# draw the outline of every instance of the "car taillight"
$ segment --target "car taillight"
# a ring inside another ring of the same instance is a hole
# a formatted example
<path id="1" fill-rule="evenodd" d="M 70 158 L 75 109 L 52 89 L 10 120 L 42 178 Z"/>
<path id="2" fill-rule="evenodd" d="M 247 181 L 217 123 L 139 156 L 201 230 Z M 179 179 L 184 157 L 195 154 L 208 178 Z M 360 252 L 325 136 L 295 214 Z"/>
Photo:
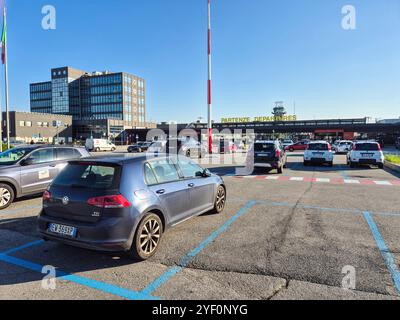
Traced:
<path id="1" fill-rule="evenodd" d="M 276 158 L 280 158 L 281 154 L 281 151 L 280 150 L 276 150 L 275 158 L 276 156 Z"/>
<path id="2" fill-rule="evenodd" d="M 106 196 L 90 198 L 87 202 L 88 204 L 96 207 L 108 209 L 111 208 L 126 208 L 131 206 L 131 203 L 121 195 L 109 195 L 111 196 Z"/>
<path id="3" fill-rule="evenodd" d="M 43 194 L 43 201 L 45 201 L 45 202 L 50 200 L 51 198 L 51 194 L 50 192 L 46 190 Z"/>
<path id="4" fill-rule="evenodd" d="M 378 150 L 381 151 L 382 151 L 382 148 L 380 144 L 378 144 Z"/>
<path id="5" fill-rule="evenodd" d="M 328 144 L 328 151 L 329 151 L 333 150 L 331 148 L 331 146 L 332 145 Z"/>

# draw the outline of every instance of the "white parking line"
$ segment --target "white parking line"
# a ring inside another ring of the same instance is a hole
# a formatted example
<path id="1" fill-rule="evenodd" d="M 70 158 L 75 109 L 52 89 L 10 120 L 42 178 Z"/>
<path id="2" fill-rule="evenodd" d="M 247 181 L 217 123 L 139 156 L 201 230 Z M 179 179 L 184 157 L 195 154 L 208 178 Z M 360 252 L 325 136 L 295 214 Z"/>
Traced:
<path id="1" fill-rule="evenodd" d="M 304 181 L 304 177 L 293 177 L 289 179 L 291 180 L 289 181 L 302 181 L 300 182 Z"/>
<path id="2" fill-rule="evenodd" d="M 373 181 L 376 185 L 380 185 L 391 186 L 392 184 L 388 181 Z"/>
<path id="3" fill-rule="evenodd" d="M 330 179 L 328 178 L 316 178 L 316 182 L 325 183 L 330 183 Z"/>
<path id="4" fill-rule="evenodd" d="M 257 177 L 255 176 L 245 176 L 242 178 L 249 179 L 254 179 Z"/>
<path id="5" fill-rule="evenodd" d="M 277 180 L 281 177 L 277 176 L 269 176 L 265 178 L 267 179 L 265 180 Z"/>
<path id="6" fill-rule="evenodd" d="M 345 179 L 344 182 L 346 184 L 360 184 L 360 181 L 358 180 Z"/>

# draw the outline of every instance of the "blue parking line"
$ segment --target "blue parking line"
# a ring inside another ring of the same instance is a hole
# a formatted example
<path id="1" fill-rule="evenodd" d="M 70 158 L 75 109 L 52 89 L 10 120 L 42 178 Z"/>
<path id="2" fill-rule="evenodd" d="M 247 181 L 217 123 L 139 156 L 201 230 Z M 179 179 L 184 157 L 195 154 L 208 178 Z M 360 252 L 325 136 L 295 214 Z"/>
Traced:
<path id="1" fill-rule="evenodd" d="M 159 300 L 159 298 L 150 296 L 139 292 L 132 291 L 116 286 L 102 282 L 67 273 L 62 271 L 56 270 L 56 277 L 60 279 L 66 280 L 72 282 L 106 293 L 122 297 L 127 299 L 134 300 Z M 8 255 L 0 254 L 0 261 L 1 261 L 24 268 L 35 272 L 42 273 L 43 266 L 32 262 L 13 257 Z"/>
<path id="2" fill-rule="evenodd" d="M 219 228 L 194 249 L 185 255 L 181 260 L 178 266 L 171 267 L 167 271 L 141 291 L 142 294 L 149 295 L 156 290 L 171 278 L 178 273 L 184 268 L 203 250 L 219 236 L 224 232 L 239 218 L 243 215 L 258 202 L 254 201 L 250 201 L 233 216 Z"/>
<path id="3" fill-rule="evenodd" d="M 18 213 L 27 210 L 33 209 L 37 209 L 41 208 L 41 205 L 34 205 L 30 206 L 27 206 L 15 209 L 0 211 L 0 215 L 8 215 Z"/>
<path id="4" fill-rule="evenodd" d="M 44 243 L 44 240 L 38 240 L 31 242 L 15 248 L 13 249 L 11 249 L 0 254 L 4 255 L 8 255 L 25 249 L 28 248 L 35 246 L 40 245 Z"/>
<path id="5" fill-rule="evenodd" d="M 380 252 L 392 277 L 397 294 L 400 295 L 400 273 L 397 266 L 393 256 L 386 244 L 373 218 L 369 212 L 364 212 L 364 216 L 374 237 Z"/>

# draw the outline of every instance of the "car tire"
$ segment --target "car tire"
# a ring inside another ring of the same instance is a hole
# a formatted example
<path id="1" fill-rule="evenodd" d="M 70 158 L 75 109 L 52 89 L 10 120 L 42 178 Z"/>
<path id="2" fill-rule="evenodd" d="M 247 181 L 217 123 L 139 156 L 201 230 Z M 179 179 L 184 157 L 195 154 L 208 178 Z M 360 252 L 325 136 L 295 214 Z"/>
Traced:
<path id="1" fill-rule="evenodd" d="M 350 161 L 350 166 L 351 168 L 355 168 L 356 166 L 356 164 L 354 162 Z"/>
<path id="2" fill-rule="evenodd" d="M 0 184 L 0 210 L 3 210 L 9 207 L 12 203 L 14 201 L 15 193 L 13 189 L 10 185 L 6 184 Z"/>
<path id="3" fill-rule="evenodd" d="M 151 213 L 140 222 L 138 226 L 130 249 L 128 252 L 128 256 L 132 259 L 142 261 L 146 260 L 152 257 L 157 251 L 161 242 L 163 233 L 163 225 L 161 220 L 159 216 L 155 214 Z"/>
<path id="4" fill-rule="evenodd" d="M 304 161 L 303 164 L 305 167 L 309 166 L 309 163 L 306 161 Z"/>
<path id="5" fill-rule="evenodd" d="M 328 163 L 329 167 L 333 167 L 333 162 L 330 162 Z"/>
<path id="6" fill-rule="evenodd" d="M 289 149 L 290 152 L 294 152 L 294 149 L 292 148 Z"/>
<path id="7" fill-rule="evenodd" d="M 217 190 L 217 192 L 214 204 L 214 209 L 211 211 L 215 214 L 219 214 L 224 211 L 226 203 L 226 190 L 224 186 L 220 185 Z"/>
<path id="8" fill-rule="evenodd" d="M 100 152 L 100 148 L 96 148 L 95 151 L 96 152 Z"/>
<path id="9" fill-rule="evenodd" d="M 378 163 L 378 168 L 380 169 L 384 169 L 384 164 L 380 163 L 379 165 Z"/>
<path id="10" fill-rule="evenodd" d="M 278 166 L 277 173 L 279 174 L 283 174 L 283 166 L 282 164 L 279 168 Z"/>

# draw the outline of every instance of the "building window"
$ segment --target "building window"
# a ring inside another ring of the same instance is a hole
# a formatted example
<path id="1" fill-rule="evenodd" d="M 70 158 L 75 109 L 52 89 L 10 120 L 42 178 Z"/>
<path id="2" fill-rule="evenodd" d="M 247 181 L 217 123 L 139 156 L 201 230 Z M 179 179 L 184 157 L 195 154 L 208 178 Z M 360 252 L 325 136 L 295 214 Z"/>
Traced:
<path id="1" fill-rule="evenodd" d="M 40 127 L 42 127 L 43 123 L 41 122 L 37 122 L 37 126 Z"/>
<path id="2" fill-rule="evenodd" d="M 32 122 L 30 121 L 26 121 L 25 124 L 27 127 L 32 127 Z"/>
<path id="3" fill-rule="evenodd" d="M 20 127 L 24 127 L 25 125 L 25 121 L 20 121 L 19 124 Z"/>

